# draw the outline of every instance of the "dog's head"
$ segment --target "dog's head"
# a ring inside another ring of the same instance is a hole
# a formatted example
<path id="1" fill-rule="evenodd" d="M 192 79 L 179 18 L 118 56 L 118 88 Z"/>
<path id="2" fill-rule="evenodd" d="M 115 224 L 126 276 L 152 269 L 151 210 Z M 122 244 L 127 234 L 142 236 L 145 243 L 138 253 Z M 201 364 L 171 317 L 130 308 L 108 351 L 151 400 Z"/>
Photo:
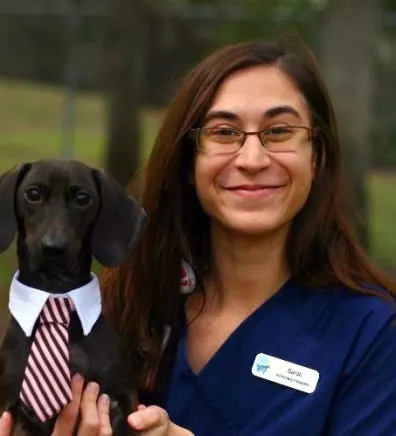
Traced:
<path id="1" fill-rule="evenodd" d="M 23 240 L 31 261 L 39 268 L 41 263 L 55 257 L 63 257 L 65 261 L 79 259 L 81 250 L 89 244 L 92 255 L 104 266 L 110 267 L 119 265 L 138 239 L 147 217 L 140 205 L 128 195 L 125 189 L 101 170 L 93 169 L 78 161 L 41 160 L 37 162 L 19 165 L 0 177 L 0 252 L 6 250 L 12 242 L 17 231 Z"/>

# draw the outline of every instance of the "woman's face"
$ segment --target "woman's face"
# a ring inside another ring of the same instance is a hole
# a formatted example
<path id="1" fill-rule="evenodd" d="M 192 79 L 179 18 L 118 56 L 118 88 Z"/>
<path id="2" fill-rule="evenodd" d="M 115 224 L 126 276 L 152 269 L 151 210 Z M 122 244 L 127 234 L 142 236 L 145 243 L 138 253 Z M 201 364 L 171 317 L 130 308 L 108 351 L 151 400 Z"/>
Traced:
<path id="1" fill-rule="evenodd" d="M 239 233 L 259 235 L 278 230 L 288 225 L 303 206 L 306 201 L 310 191 L 314 173 L 314 161 L 313 148 L 309 132 L 304 128 L 290 129 L 286 126 L 311 127 L 309 108 L 304 97 L 291 81 L 279 68 L 272 66 L 257 66 L 237 72 L 225 80 L 219 90 L 202 126 L 206 128 L 223 128 L 208 135 L 200 135 L 200 148 L 197 153 L 195 162 L 194 181 L 198 197 L 204 210 L 216 223 Z M 263 137 L 265 148 L 257 136 L 247 136 L 242 148 L 231 143 L 238 133 L 231 129 L 236 129 L 251 132 L 269 129 Z"/>

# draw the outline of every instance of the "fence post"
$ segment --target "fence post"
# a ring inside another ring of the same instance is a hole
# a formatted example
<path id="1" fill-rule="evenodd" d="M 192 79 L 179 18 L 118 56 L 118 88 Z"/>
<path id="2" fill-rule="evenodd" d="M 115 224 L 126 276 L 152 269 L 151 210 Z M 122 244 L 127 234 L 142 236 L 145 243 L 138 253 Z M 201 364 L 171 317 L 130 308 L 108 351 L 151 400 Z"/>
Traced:
<path id="1" fill-rule="evenodd" d="M 81 23 L 82 25 L 82 13 L 81 6 L 83 0 L 69 0 L 69 12 L 66 18 L 69 41 L 69 46 L 68 59 L 65 70 L 65 91 L 62 114 L 61 124 L 61 158 L 66 159 L 71 159 L 73 155 L 74 151 L 75 118 L 76 106 L 76 92 L 78 84 L 78 45 Z"/>

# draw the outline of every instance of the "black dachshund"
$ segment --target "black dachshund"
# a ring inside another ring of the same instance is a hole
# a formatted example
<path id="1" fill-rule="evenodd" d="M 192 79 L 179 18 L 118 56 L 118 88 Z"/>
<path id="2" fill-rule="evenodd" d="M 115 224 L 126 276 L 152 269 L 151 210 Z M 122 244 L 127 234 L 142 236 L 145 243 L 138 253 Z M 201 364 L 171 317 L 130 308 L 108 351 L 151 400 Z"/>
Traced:
<path id="1" fill-rule="evenodd" d="M 90 271 L 93 257 L 103 266 L 112 267 L 120 264 L 139 239 L 147 219 L 146 214 L 135 200 L 114 180 L 101 171 L 89 167 L 77 161 L 42 160 L 33 163 L 21 164 L 0 177 L 0 253 L 9 248 L 16 234 L 19 269 L 14 279 L 26 289 L 32 288 L 54 294 L 61 294 L 86 286 L 95 278 Z M 71 374 L 81 373 L 87 382 L 92 380 L 99 383 L 102 393 L 107 393 L 111 401 L 111 421 L 114 435 L 129 435 L 136 434 L 126 424 L 126 416 L 137 408 L 136 379 L 132 368 L 125 365 L 119 338 L 115 330 L 107 324 L 99 310 L 98 317 L 88 334 L 84 334 L 84 328 L 77 313 L 73 312 L 69 327 L 70 363 Z M 40 436 L 51 435 L 57 416 L 43 422 L 38 419 L 19 398 L 28 357 L 38 322 L 34 323 L 30 337 L 21 326 L 24 317 L 17 322 L 11 311 L 11 318 L 0 349 L 0 413 L 5 409 L 10 410 L 16 422 L 14 434 Z"/>

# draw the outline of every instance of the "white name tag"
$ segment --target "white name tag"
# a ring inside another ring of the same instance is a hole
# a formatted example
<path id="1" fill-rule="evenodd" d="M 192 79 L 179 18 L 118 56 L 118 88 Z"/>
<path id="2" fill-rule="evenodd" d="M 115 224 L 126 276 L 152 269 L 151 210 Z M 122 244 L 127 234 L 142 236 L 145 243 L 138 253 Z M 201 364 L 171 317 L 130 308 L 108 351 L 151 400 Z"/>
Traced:
<path id="1" fill-rule="evenodd" d="M 275 357 L 260 353 L 256 357 L 252 367 L 252 374 L 257 377 L 283 385 L 307 393 L 313 393 L 315 390 L 319 379 L 319 375 L 318 371 L 295 364 Z"/>

